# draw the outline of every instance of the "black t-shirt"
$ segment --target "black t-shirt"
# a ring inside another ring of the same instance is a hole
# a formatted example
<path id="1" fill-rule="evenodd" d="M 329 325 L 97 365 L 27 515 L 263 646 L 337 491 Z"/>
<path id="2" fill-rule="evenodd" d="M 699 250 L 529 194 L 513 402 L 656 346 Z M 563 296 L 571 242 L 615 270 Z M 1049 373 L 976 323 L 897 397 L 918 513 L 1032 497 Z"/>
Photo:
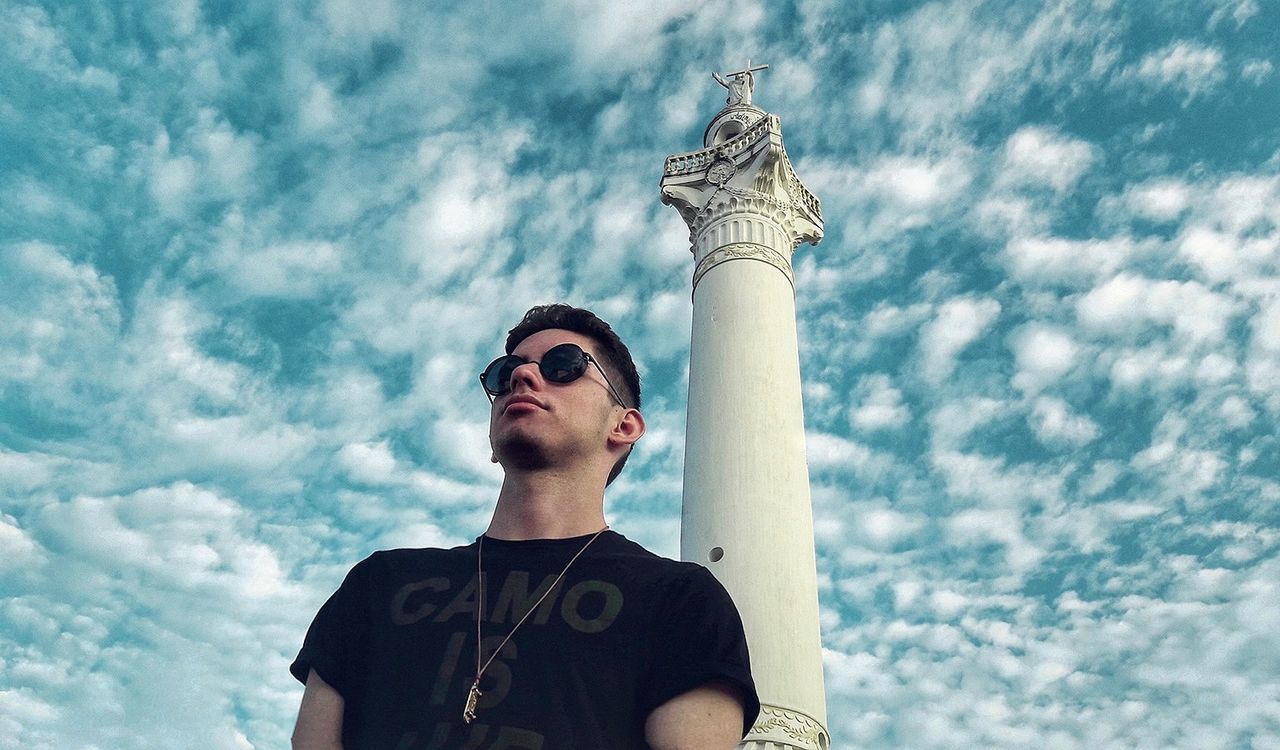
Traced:
<path id="1" fill-rule="evenodd" d="M 502 648 L 483 676 L 476 720 L 467 725 L 461 717 L 476 668 L 477 544 L 444 549 L 403 549 L 378 552 L 356 565 L 316 616 L 290 672 L 304 682 L 312 668 L 344 697 L 343 739 L 346 750 L 558 750 L 647 749 L 643 724 L 651 711 L 673 697 L 717 679 L 737 686 L 745 701 L 744 735 L 759 711 L 740 617 L 726 591 L 705 567 L 661 558 L 615 532 L 606 531 L 577 559 L 564 578 Z M 487 658 L 591 535 L 567 539 L 512 541 L 485 538 L 482 636 Z"/>

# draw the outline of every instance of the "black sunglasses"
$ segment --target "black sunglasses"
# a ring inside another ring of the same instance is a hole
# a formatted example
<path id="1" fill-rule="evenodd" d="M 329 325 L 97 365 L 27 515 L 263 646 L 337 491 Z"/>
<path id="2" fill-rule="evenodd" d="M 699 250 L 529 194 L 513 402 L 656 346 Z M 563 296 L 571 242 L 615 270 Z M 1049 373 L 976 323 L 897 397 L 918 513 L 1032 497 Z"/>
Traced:
<path id="1" fill-rule="evenodd" d="M 478 377 L 491 402 L 494 398 L 508 393 L 511 389 L 512 376 L 516 368 L 527 363 L 536 363 L 543 378 L 548 381 L 562 384 L 569 383 L 579 378 L 585 373 L 588 363 L 595 365 L 600 372 L 614 398 L 626 409 L 626 404 L 597 360 L 574 343 L 563 343 L 552 347 L 545 352 L 541 361 L 529 360 L 514 354 L 507 354 L 492 361 Z"/>

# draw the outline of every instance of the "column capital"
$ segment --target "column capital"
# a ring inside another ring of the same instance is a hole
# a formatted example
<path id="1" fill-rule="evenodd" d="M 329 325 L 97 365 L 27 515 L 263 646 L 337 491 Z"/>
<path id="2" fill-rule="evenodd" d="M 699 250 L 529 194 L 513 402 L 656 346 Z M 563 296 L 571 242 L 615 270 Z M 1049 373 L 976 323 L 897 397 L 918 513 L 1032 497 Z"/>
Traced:
<path id="1" fill-rule="evenodd" d="M 791 249 L 805 242 L 816 245 L 823 238 L 823 225 L 820 202 L 797 177 L 784 147 L 779 118 L 753 107 L 727 107 L 712 121 L 706 140 L 715 144 L 697 151 L 667 157 L 661 182 L 662 202 L 676 208 L 689 226 L 693 245 L 703 229 L 725 211 L 741 210 L 749 206 L 765 214 L 790 236 Z M 719 140 L 726 127 L 732 136 Z M 756 118 L 748 124 L 742 122 L 749 116 Z"/>

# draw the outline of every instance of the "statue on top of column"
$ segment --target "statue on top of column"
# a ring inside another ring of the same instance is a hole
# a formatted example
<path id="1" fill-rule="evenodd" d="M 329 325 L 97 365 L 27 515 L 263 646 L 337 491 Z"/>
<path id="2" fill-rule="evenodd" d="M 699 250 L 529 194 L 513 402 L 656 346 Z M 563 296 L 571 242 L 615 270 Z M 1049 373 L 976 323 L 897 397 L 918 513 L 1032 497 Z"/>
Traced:
<path id="1" fill-rule="evenodd" d="M 728 81 L 718 73 L 713 72 L 713 78 L 729 92 L 726 101 L 728 106 L 743 105 L 752 105 L 751 97 L 754 86 L 754 72 L 767 69 L 768 65 L 763 65 L 752 67 L 748 58 L 747 66 L 742 70 L 724 74 L 729 77 Z"/>

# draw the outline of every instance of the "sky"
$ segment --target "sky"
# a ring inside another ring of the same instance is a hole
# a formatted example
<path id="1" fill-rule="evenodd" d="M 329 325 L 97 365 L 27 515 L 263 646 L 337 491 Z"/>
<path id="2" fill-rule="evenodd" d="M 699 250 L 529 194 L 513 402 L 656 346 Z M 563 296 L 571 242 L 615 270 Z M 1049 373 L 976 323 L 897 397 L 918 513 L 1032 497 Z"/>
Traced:
<path id="1" fill-rule="evenodd" d="M 702 130 L 725 100 L 711 73 L 764 63 L 753 102 L 779 116 L 795 172 L 822 201 L 826 239 L 793 257 L 830 729 L 834 748 L 1280 748 L 1280 70 L 1280 4 L 1270 0 L 840 2 L 836 0 L 468 3 L 454 9 L 428 0 L 13 2 L 0 6 L 0 676 L 0 750 L 286 747 L 302 689 L 286 672 L 313 614 L 354 563 L 378 548 L 465 544 L 484 530 L 501 478 L 486 445 L 488 404 L 475 379 L 526 307 L 559 299 L 595 309 L 629 341 L 645 382 L 648 432 L 606 499 L 611 526 L 663 555 L 677 556 L 693 264 L 684 222 L 658 199 L 664 157 L 701 147 Z"/>

